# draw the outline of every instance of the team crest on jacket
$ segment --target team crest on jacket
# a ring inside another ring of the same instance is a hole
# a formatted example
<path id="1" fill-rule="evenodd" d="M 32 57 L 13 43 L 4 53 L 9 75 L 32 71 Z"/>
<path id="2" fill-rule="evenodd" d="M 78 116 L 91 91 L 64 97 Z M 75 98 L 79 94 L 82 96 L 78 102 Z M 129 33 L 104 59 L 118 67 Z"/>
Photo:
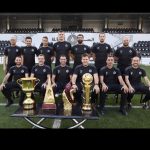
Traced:
<path id="1" fill-rule="evenodd" d="M 57 45 L 57 49 L 59 46 L 60 45 Z"/>
<path id="2" fill-rule="evenodd" d="M 133 72 L 130 72 L 131 75 L 133 75 Z"/>
<path id="3" fill-rule="evenodd" d="M 33 52 L 34 52 L 34 49 L 30 50 Z"/>
<path id="4" fill-rule="evenodd" d="M 85 46 L 84 49 L 85 52 L 87 50 Z"/>
<path id="5" fill-rule="evenodd" d="M 80 74 L 84 71 L 80 70 Z"/>
<path id="6" fill-rule="evenodd" d="M 21 70 L 21 73 L 24 73 L 24 70 Z"/>
<path id="7" fill-rule="evenodd" d="M 60 71 L 60 70 L 57 71 L 59 75 Z"/>
<path id="8" fill-rule="evenodd" d="M 68 47 L 68 44 L 65 44 L 65 47 Z"/>
<path id="9" fill-rule="evenodd" d="M 16 49 L 16 53 L 17 52 L 20 50 Z"/>
<path id="10" fill-rule="evenodd" d="M 17 72 L 15 71 L 17 70 L 13 70 L 13 73 Z"/>
<path id="11" fill-rule="evenodd" d="M 43 72 L 46 72 L 46 69 L 43 69 Z"/>
<path id="12" fill-rule="evenodd" d="M 37 72 L 37 68 L 36 67 L 35 72 Z"/>
<path id="13" fill-rule="evenodd" d="M 116 71 L 114 71 L 113 73 L 115 76 L 116 72 Z"/>
<path id="14" fill-rule="evenodd" d="M 142 75 L 142 73 L 143 72 L 139 71 L 139 75 Z"/>
<path id="15" fill-rule="evenodd" d="M 92 71 L 92 69 L 89 69 L 90 74 Z"/>
<path id="16" fill-rule="evenodd" d="M 69 70 L 67 68 L 66 73 L 69 73 Z"/>
<path id="17" fill-rule="evenodd" d="M 106 49 L 108 49 L 108 46 L 106 46 Z"/>
<path id="18" fill-rule="evenodd" d="M 108 73 L 108 72 L 105 73 L 107 77 Z"/>
<path id="19" fill-rule="evenodd" d="M 50 50 L 46 51 L 49 53 L 50 53 Z"/>
<path id="20" fill-rule="evenodd" d="M 132 50 L 129 50 L 129 53 L 132 53 Z"/>

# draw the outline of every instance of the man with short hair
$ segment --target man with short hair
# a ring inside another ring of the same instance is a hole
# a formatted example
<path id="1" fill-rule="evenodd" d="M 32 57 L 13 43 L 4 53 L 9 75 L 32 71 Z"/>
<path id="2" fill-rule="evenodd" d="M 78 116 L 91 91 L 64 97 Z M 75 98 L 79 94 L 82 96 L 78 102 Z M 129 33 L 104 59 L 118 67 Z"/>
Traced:
<path id="1" fill-rule="evenodd" d="M 15 62 L 16 55 L 17 56 L 21 56 L 21 49 L 20 47 L 16 45 L 17 39 L 17 37 L 16 36 L 12 36 L 10 39 L 10 41 L 11 45 L 5 48 L 4 52 L 4 56 L 3 69 L 5 73 L 7 73 L 11 67 L 16 65 Z M 12 79 L 11 75 L 8 80 L 9 81 L 13 80 Z"/>
<path id="2" fill-rule="evenodd" d="M 114 54 L 116 58 L 117 61 L 118 59 L 118 64 L 117 66 L 120 70 L 123 76 L 125 73 L 125 68 L 131 65 L 131 58 L 132 58 L 138 54 L 136 52 L 133 48 L 129 47 L 129 38 L 128 36 L 124 36 L 123 39 L 123 46 L 117 49 Z"/>
<path id="3" fill-rule="evenodd" d="M 67 63 L 66 63 L 69 67 L 69 61 L 71 48 L 71 44 L 69 42 L 65 41 L 65 32 L 61 30 L 58 32 L 58 42 L 55 43 L 54 46 L 53 46 L 56 59 L 55 67 L 56 66 L 57 66 L 61 63 L 59 61 L 60 55 L 65 55 L 67 59 Z"/>
<path id="4" fill-rule="evenodd" d="M 47 36 L 43 36 L 42 40 L 43 46 L 38 49 L 38 55 L 41 54 L 43 54 L 45 57 L 45 64 L 51 68 L 51 63 L 53 62 L 54 58 L 54 54 L 53 47 L 49 47 L 48 44 L 48 37 Z"/>
<path id="5" fill-rule="evenodd" d="M 122 78 L 120 70 L 117 68 L 113 67 L 114 63 L 114 57 L 112 56 L 108 56 L 106 61 L 107 65 L 101 68 L 100 73 L 100 81 L 102 88 L 101 87 L 100 100 L 100 111 L 102 115 L 104 115 L 105 109 L 104 109 L 106 97 L 108 92 L 115 91 L 117 93 L 121 93 L 120 110 L 119 110 L 123 115 L 127 115 L 126 109 L 126 105 L 127 95 L 128 89 Z"/>
<path id="6" fill-rule="evenodd" d="M 40 81 L 35 87 L 35 91 L 39 91 L 39 89 L 41 93 L 43 98 L 43 100 L 45 95 L 46 89 L 46 87 L 48 83 L 49 78 L 51 81 L 51 73 L 52 75 L 51 68 L 49 66 L 45 65 L 45 56 L 42 54 L 41 53 L 38 57 L 38 65 L 35 65 L 32 69 L 31 73 L 31 77 L 34 77 L 40 80 Z"/>
<path id="7" fill-rule="evenodd" d="M 77 66 L 74 71 L 72 78 L 72 88 L 76 90 L 75 97 L 76 102 L 80 105 L 81 105 L 83 101 L 82 100 L 82 96 L 83 90 L 82 92 L 83 87 L 82 85 L 83 83 L 82 78 L 85 73 L 88 73 L 92 75 L 93 77 L 92 88 L 93 89 L 91 95 L 91 103 L 95 103 L 95 101 L 100 90 L 98 85 L 99 83 L 98 74 L 96 69 L 95 66 L 93 66 L 89 65 L 89 56 L 86 52 L 85 54 L 83 54 L 81 58 L 82 64 Z"/>
<path id="8" fill-rule="evenodd" d="M 24 77 L 28 77 L 28 71 L 27 67 L 21 65 L 22 61 L 22 58 L 19 56 L 18 55 L 15 59 L 15 63 L 16 65 L 11 67 L 6 75 L 3 80 L 2 84 L 0 85 L 0 89 L 4 95 L 7 99 L 8 100 L 6 106 L 7 107 L 9 107 L 12 103 L 13 105 L 13 101 L 11 97 L 11 92 L 14 90 L 12 89 L 16 89 L 16 88 L 20 90 L 21 92 L 20 101 L 19 99 L 19 104 L 21 107 L 25 96 L 25 95 L 22 90 L 20 86 L 18 85 L 17 80 Z M 8 81 L 8 80 L 11 75 L 13 80 L 12 81 Z"/>
<path id="9" fill-rule="evenodd" d="M 74 70 L 76 66 L 82 64 L 81 59 L 82 54 L 86 53 L 90 54 L 91 52 L 90 47 L 86 45 L 83 43 L 84 39 L 84 38 L 83 34 L 78 34 L 77 37 L 78 44 L 74 45 L 71 50 L 71 54 L 73 55 L 71 55 L 74 60 L 73 70 Z"/>
<path id="10" fill-rule="evenodd" d="M 97 67 L 98 74 L 99 72 L 99 70 L 104 66 L 106 66 L 106 62 L 107 56 L 111 54 L 112 53 L 113 53 L 110 45 L 106 43 L 105 42 L 106 37 L 105 32 L 104 34 L 103 32 L 99 34 L 99 43 L 95 43 L 97 44 L 93 45 L 92 50 L 93 60 L 94 58 L 96 69 Z"/>
<path id="11" fill-rule="evenodd" d="M 132 106 L 131 101 L 133 97 L 135 92 L 143 92 L 141 93 L 146 94 L 143 100 L 143 103 L 148 102 L 146 101 L 150 100 L 150 81 L 146 75 L 146 73 L 144 69 L 140 67 L 140 58 L 137 56 L 136 56 L 132 58 L 132 65 L 126 68 L 125 73 L 125 80 L 128 86 L 129 90 L 128 99 L 127 97 L 128 105 L 128 106 L 130 110 Z M 141 80 L 143 76 L 143 79 L 144 77 L 145 83 L 148 85 L 144 85 L 144 82 L 143 84 Z M 147 105 L 145 103 L 143 107 L 143 108 L 147 109 Z"/>
<path id="12" fill-rule="evenodd" d="M 37 52 L 37 48 L 36 47 L 31 45 L 32 43 L 32 38 L 29 36 L 28 35 L 25 39 L 26 46 L 25 46 L 21 48 L 22 50 L 23 61 L 23 65 L 27 67 L 29 71 L 29 76 L 31 73 L 32 68 L 35 64 L 35 55 L 39 54 Z"/>
<path id="13" fill-rule="evenodd" d="M 72 75 L 72 68 L 67 65 L 66 64 L 67 60 L 65 55 L 61 55 L 60 58 L 60 65 L 55 67 L 53 71 L 52 80 L 52 86 L 55 94 L 59 94 L 62 93 L 65 88 L 65 87 L 67 84 L 68 83 L 71 81 Z"/>

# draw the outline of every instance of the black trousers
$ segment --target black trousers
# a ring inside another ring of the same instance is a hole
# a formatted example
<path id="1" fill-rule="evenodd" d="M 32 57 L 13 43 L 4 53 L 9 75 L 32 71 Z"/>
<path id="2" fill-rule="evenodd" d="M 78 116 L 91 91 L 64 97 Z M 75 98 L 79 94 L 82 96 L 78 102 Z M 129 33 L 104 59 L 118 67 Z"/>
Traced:
<path id="1" fill-rule="evenodd" d="M 44 83 L 38 83 L 35 87 L 34 91 L 37 92 L 37 91 L 41 93 L 43 98 L 45 97 L 46 89 L 47 88 L 43 88 L 45 87 L 41 85 Z"/>
<path id="2" fill-rule="evenodd" d="M 12 65 L 7 65 L 7 74 L 9 70 L 12 66 L 14 66 L 16 64 Z M 8 82 L 11 82 L 12 80 L 12 75 L 10 75 L 9 79 L 8 77 Z"/>
<path id="3" fill-rule="evenodd" d="M 9 100 L 7 101 L 12 101 L 11 94 L 14 89 L 17 89 L 21 91 L 21 95 L 19 101 L 19 103 L 22 103 L 23 102 L 25 98 L 25 94 L 22 90 L 20 86 L 14 81 L 12 82 L 8 82 L 5 86 L 2 91 L 3 95 Z"/>
<path id="4" fill-rule="evenodd" d="M 84 98 L 83 91 L 83 85 L 81 83 L 77 82 L 76 84 L 78 88 L 76 92 L 75 94 L 74 92 L 74 96 L 77 103 L 82 104 L 84 100 L 83 96 Z M 95 103 L 97 98 L 98 98 L 98 93 L 97 95 L 95 91 L 93 91 L 93 87 L 94 87 L 92 84 L 91 89 L 91 94 L 90 92 L 91 96 L 90 102 L 92 103 Z"/>
<path id="5" fill-rule="evenodd" d="M 106 85 L 108 86 L 108 90 L 105 92 L 101 91 L 100 94 L 100 108 L 103 109 L 105 105 L 106 97 L 108 92 L 116 92 L 116 94 L 119 93 L 121 93 L 120 108 L 120 109 L 124 109 L 126 107 L 127 99 L 127 94 L 125 93 L 124 92 L 121 88 L 123 87 L 119 84 L 109 84 L 111 85 Z"/>
<path id="6" fill-rule="evenodd" d="M 127 99 L 128 103 L 130 103 L 133 97 L 136 92 L 140 92 L 144 94 L 146 94 L 143 100 L 143 102 L 145 102 L 149 100 L 150 100 L 150 94 L 149 87 L 144 85 L 142 82 L 141 84 L 133 85 L 132 86 L 135 90 L 135 92 L 133 93 L 129 93 Z"/>
<path id="7" fill-rule="evenodd" d="M 56 83 L 57 86 L 53 88 L 54 94 L 58 93 L 62 93 L 65 88 L 65 87 L 67 83 L 57 82 Z"/>

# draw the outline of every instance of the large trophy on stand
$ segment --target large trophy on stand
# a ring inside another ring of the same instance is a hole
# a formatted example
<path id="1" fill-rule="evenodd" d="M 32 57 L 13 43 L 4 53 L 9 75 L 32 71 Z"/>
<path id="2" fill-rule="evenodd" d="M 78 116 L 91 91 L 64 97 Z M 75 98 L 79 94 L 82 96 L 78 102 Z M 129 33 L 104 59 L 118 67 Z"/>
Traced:
<path id="1" fill-rule="evenodd" d="M 82 77 L 83 85 L 83 96 L 84 102 L 83 103 L 82 110 L 89 111 L 91 111 L 92 110 L 91 105 L 90 98 L 91 100 L 91 89 L 92 85 L 91 84 L 93 80 L 93 76 L 89 73 L 85 73 Z"/>
<path id="2" fill-rule="evenodd" d="M 48 83 L 46 87 L 46 91 L 43 104 L 42 107 L 43 110 L 51 110 L 51 109 L 55 110 L 56 108 L 55 100 L 53 90 L 52 88 L 50 79 L 49 78 Z"/>
<path id="3" fill-rule="evenodd" d="M 31 95 L 34 90 L 35 86 L 39 83 L 40 80 L 36 78 L 32 77 L 34 78 L 30 77 L 27 77 L 29 78 L 21 78 L 17 80 L 17 83 L 21 86 L 23 91 L 26 93 L 26 97 L 27 97 L 23 102 L 23 108 L 26 110 L 30 110 L 34 108 L 35 107 L 35 103 L 33 99 L 31 99 Z"/>

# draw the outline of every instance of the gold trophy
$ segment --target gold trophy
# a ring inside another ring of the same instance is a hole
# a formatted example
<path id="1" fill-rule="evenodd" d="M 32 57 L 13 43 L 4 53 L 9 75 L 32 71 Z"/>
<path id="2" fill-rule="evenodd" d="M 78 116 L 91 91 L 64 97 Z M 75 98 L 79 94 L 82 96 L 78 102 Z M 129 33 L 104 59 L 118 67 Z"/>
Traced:
<path id="1" fill-rule="evenodd" d="M 52 109 L 56 109 L 56 108 L 55 100 L 53 90 L 52 88 L 50 79 L 49 78 L 48 83 L 46 87 L 46 91 L 43 104 L 42 107 L 42 109 L 49 109 L 47 110 Z"/>
<path id="2" fill-rule="evenodd" d="M 91 105 L 90 99 L 91 99 L 90 95 L 91 91 L 91 84 L 93 80 L 93 76 L 89 73 L 85 73 L 82 77 L 82 80 L 84 84 L 83 85 L 83 92 L 84 98 L 83 96 L 84 100 L 82 108 L 82 110 L 89 111 L 91 111 L 92 110 Z"/>
<path id="3" fill-rule="evenodd" d="M 35 104 L 34 100 L 31 99 L 31 95 L 34 90 L 35 86 L 39 83 L 40 80 L 36 78 L 29 77 L 27 78 L 22 78 L 17 80 L 17 83 L 21 86 L 23 91 L 26 93 L 26 97 L 28 97 L 24 100 L 23 104 L 23 108 L 27 110 L 33 109 L 35 105 L 33 104 Z M 35 82 L 38 81 L 37 83 Z"/>

